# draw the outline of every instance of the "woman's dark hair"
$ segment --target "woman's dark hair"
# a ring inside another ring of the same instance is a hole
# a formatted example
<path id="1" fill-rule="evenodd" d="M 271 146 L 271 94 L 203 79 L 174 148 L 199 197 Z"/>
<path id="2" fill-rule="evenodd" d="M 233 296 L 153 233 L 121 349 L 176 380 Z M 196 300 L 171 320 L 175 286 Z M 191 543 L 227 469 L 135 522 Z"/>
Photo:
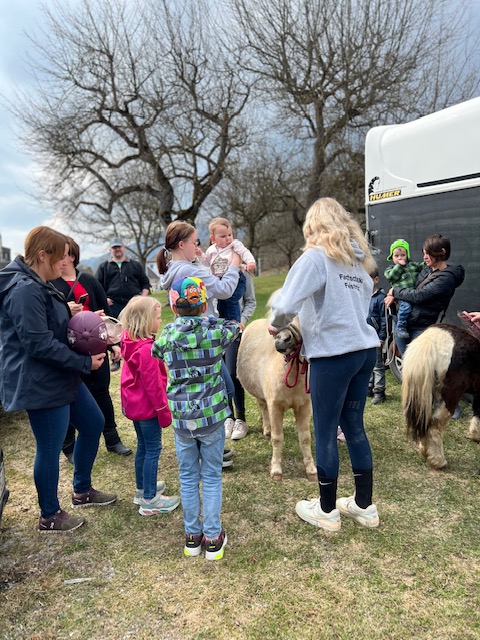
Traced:
<path id="1" fill-rule="evenodd" d="M 168 265 L 170 259 L 169 252 L 176 249 L 180 241 L 184 241 L 195 232 L 195 227 L 186 222 L 177 220 L 169 224 L 166 230 L 165 237 L 165 246 L 159 252 L 156 258 L 158 270 L 160 274 L 166 273 Z"/>
<path id="2" fill-rule="evenodd" d="M 450 256 L 451 248 L 450 241 L 447 237 L 440 234 L 434 234 L 434 235 L 427 237 L 424 243 L 423 247 L 423 251 L 432 257 L 438 260 L 448 260 Z"/>
<path id="3" fill-rule="evenodd" d="M 69 255 L 74 257 L 74 261 L 73 264 L 75 268 L 79 264 L 80 258 L 80 250 L 79 246 L 75 241 L 74 239 L 68 236 L 67 235 L 67 240 L 69 247 Z"/>

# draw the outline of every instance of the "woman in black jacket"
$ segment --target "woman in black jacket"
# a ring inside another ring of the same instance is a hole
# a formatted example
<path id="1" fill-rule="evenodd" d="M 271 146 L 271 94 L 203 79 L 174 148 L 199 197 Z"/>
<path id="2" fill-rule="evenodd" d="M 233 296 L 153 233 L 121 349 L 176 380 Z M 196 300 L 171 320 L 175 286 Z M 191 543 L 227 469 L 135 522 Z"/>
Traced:
<path id="1" fill-rule="evenodd" d="M 79 273 L 76 268 L 80 259 L 80 252 L 79 245 L 71 238 L 67 236 L 69 251 L 66 262 L 66 266 L 62 271 L 62 277 L 51 282 L 64 295 L 71 308 L 72 313 L 83 310 L 97 311 L 102 310 L 107 312 L 109 307 L 104 289 L 98 280 L 92 275 L 85 273 Z M 108 359 L 106 358 L 98 370 L 82 376 L 83 380 L 95 399 L 105 419 L 103 433 L 107 450 L 125 456 L 130 455 L 133 451 L 121 442 L 116 425 L 112 400 L 109 392 L 110 378 L 110 371 Z M 62 449 L 69 461 L 73 463 L 73 454 L 75 442 L 75 428 L 70 423 Z M 120 347 L 115 345 L 111 348 L 114 353 L 114 360 L 120 360 Z M 86 295 L 88 296 L 82 303 L 78 301 Z"/>
<path id="2" fill-rule="evenodd" d="M 426 239 L 423 246 L 423 255 L 426 266 L 422 270 L 417 277 L 415 289 L 395 287 L 389 291 L 385 301 L 386 307 L 390 306 L 395 299 L 409 302 L 412 306 L 408 322 L 409 342 L 420 334 L 429 326 L 436 323 L 441 314 L 445 313 L 457 287 L 463 283 L 465 272 L 462 266 L 454 266 L 447 263 L 451 252 L 450 240 L 440 234 L 434 234 Z M 396 344 L 403 355 L 408 342 L 396 336 Z"/>
<path id="3" fill-rule="evenodd" d="M 70 349 L 67 339 L 67 325 L 70 318 L 69 308 L 63 296 L 48 281 L 60 277 L 68 252 L 67 238 L 62 234 L 45 226 L 33 228 L 25 240 L 25 257 L 19 256 L 0 272 L 0 398 L 2 406 L 6 411 L 26 410 L 36 442 L 34 476 L 41 513 L 38 527 L 40 532 L 64 532 L 79 528 L 85 519 L 67 513 L 60 508 L 58 497 L 59 456 L 69 421 L 78 429 L 79 435 L 75 452 L 72 505 L 76 507 L 111 504 L 117 496 L 94 490 L 91 484 L 91 473 L 104 423 L 103 417 L 91 394 L 83 383 L 80 376 L 100 367 L 105 358 L 105 353 L 89 356 L 76 353 Z"/>

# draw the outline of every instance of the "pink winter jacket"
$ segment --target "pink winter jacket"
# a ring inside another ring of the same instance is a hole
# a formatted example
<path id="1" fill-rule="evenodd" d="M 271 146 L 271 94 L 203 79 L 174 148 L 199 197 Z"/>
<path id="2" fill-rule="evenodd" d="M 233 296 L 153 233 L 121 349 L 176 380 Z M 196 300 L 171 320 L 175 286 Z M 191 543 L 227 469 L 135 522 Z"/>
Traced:
<path id="1" fill-rule="evenodd" d="M 132 420 L 145 420 L 157 417 L 160 427 L 166 427 L 171 424 L 172 418 L 166 395 L 167 373 L 164 363 L 152 357 L 151 351 L 154 340 L 153 338 L 134 340 L 129 339 L 128 333 L 124 330 L 121 341 L 121 352 L 124 362 L 121 372 L 121 402 L 124 415 Z"/>

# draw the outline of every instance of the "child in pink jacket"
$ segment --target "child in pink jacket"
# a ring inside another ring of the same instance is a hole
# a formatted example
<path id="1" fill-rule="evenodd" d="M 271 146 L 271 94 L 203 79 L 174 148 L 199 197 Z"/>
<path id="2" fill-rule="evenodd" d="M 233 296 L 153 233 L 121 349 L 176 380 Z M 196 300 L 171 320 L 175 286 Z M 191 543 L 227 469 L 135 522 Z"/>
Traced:
<path id="1" fill-rule="evenodd" d="M 121 400 L 124 415 L 133 421 L 137 436 L 137 448 L 135 460 L 136 487 L 134 503 L 139 505 L 139 513 L 146 516 L 173 511 L 181 502 L 178 496 L 164 496 L 165 482 L 157 482 L 158 463 L 162 446 L 162 428 L 171 425 L 172 419 L 166 395 L 167 374 L 165 365 L 151 355 L 152 346 L 161 321 L 161 305 L 152 297 L 134 296 L 121 313 L 119 319 L 124 329 L 121 340 L 121 351 L 124 362 L 121 374 Z"/>

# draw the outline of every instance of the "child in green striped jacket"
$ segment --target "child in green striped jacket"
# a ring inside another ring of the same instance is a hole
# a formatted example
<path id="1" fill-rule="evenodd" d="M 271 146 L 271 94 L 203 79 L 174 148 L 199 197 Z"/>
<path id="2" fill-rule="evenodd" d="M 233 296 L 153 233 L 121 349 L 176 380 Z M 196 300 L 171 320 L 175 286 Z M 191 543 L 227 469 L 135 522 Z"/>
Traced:
<path id="1" fill-rule="evenodd" d="M 191 277 L 175 281 L 170 290 L 170 305 L 176 317 L 174 322 L 166 326 L 152 347 L 152 355 L 164 361 L 169 371 L 167 396 L 172 414 L 176 449 L 179 466 L 180 487 L 186 538 L 184 552 L 186 556 L 199 556 L 204 543 L 207 559 L 222 559 L 227 537 L 221 525 L 220 515 L 222 500 L 222 468 L 225 437 L 224 422 L 230 413 L 225 385 L 220 371 L 223 352 L 237 337 L 241 331 L 240 324 L 234 321 L 202 316 L 206 309 L 207 292 L 204 284 L 199 278 Z M 200 517 L 200 500 L 199 485 L 202 480 L 203 526 Z"/>

